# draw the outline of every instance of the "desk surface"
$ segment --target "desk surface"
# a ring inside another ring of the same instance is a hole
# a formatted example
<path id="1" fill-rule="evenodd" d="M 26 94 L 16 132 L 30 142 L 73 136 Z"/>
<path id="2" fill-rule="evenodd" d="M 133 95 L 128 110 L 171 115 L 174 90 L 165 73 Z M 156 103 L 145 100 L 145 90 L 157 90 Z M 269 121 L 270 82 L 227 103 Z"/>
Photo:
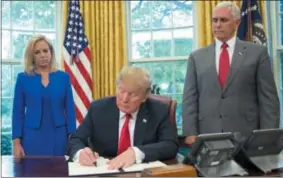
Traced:
<path id="1" fill-rule="evenodd" d="M 2 156 L 2 177 L 67 177 L 68 175 L 68 165 L 67 165 L 64 157 L 63 156 L 57 157 L 30 157 L 28 156 L 22 159 L 17 159 L 12 156 Z"/>
<path id="2" fill-rule="evenodd" d="M 42 157 L 34 156 L 28 156 L 22 159 L 17 159 L 12 156 L 1 156 L 2 168 L 2 177 L 68 177 L 68 166 L 65 160 L 65 157 L 61 156 L 55 157 L 57 156 L 51 157 L 46 157 L 40 156 Z M 133 177 L 139 177 L 142 175 L 139 173 L 130 173 L 126 174 L 120 174 L 114 176 Z M 172 160 L 164 161 L 165 164 L 171 165 L 176 164 L 180 164 L 178 159 L 174 159 Z M 276 172 L 272 173 L 267 175 L 268 176 L 276 176 L 283 177 L 283 172 Z"/>
<path id="3" fill-rule="evenodd" d="M 2 177 L 68 177 L 68 166 L 65 160 L 65 157 L 61 156 L 46 157 L 42 156 L 28 156 L 22 159 L 18 159 L 13 157 L 14 156 L 1 156 L 2 168 Z M 117 176 L 123 176 L 140 177 L 140 173 L 128 173 L 130 174 L 116 175 Z M 178 164 L 178 163 L 177 159 L 173 159 L 175 160 L 164 161 L 164 163 L 170 165 L 174 164 Z"/>

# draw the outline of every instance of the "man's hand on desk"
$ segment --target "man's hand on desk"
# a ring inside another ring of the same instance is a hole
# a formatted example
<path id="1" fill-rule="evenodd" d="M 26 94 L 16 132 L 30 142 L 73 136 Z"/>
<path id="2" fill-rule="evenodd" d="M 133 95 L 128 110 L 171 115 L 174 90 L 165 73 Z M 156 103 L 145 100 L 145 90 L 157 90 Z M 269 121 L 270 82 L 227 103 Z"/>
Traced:
<path id="1" fill-rule="evenodd" d="M 86 147 L 80 151 L 79 154 L 79 162 L 81 165 L 90 166 L 94 165 L 94 164 L 99 156 L 97 152 L 93 152 L 89 147 Z"/>
<path id="2" fill-rule="evenodd" d="M 135 163 L 136 159 L 135 153 L 132 147 L 128 148 L 127 150 L 116 157 L 112 159 L 108 162 L 108 168 L 111 169 L 127 168 L 128 167 Z"/>

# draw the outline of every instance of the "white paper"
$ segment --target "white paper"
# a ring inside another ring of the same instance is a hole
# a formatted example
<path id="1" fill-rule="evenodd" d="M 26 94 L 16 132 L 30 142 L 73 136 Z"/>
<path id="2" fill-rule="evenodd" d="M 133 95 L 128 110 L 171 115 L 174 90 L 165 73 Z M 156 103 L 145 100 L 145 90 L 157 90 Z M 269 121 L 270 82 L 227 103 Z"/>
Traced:
<path id="1" fill-rule="evenodd" d="M 117 170 L 108 170 L 108 166 L 107 163 L 106 163 L 108 159 L 102 158 L 104 157 L 99 157 L 97 160 L 97 167 L 95 166 L 84 166 L 76 162 L 69 162 L 68 164 L 69 176 L 83 175 L 98 174 L 114 173 L 118 173 L 121 171 Z"/>
<path id="2" fill-rule="evenodd" d="M 68 155 L 64 155 L 66 161 L 69 160 L 69 156 Z"/>
<path id="3" fill-rule="evenodd" d="M 69 176 L 84 175 L 97 174 L 95 175 L 103 174 L 118 173 L 122 173 L 118 170 L 108 170 L 108 168 L 107 161 L 109 160 L 102 157 L 99 157 L 97 161 L 97 167 L 93 166 L 83 166 L 76 162 L 69 162 L 68 164 Z M 161 167 L 165 166 L 167 165 L 159 161 L 155 161 L 155 162 L 136 164 L 124 169 L 125 172 L 132 172 L 141 171 L 148 168 Z"/>

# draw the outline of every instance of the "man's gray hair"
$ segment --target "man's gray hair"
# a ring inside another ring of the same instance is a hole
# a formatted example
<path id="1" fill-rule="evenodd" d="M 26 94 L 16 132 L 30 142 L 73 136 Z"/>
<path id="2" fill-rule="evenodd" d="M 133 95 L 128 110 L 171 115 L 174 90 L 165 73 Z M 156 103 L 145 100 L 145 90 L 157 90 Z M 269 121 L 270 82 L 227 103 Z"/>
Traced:
<path id="1" fill-rule="evenodd" d="M 225 8 L 226 7 L 231 8 L 231 12 L 234 20 L 241 19 L 241 12 L 239 7 L 234 3 L 230 1 L 223 1 L 219 3 L 218 3 L 214 9 L 214 10 L 221 7 L 221 8 Z"/>

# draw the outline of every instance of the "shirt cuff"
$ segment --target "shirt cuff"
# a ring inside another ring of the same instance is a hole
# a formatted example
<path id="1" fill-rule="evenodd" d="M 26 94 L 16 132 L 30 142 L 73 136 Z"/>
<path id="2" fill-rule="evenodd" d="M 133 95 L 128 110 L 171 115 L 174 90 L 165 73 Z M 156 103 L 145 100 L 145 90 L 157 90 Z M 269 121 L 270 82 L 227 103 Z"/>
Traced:
<path id="1" fill-rule="evenodd" d="M 73 158 L 73 162 L 77 162 L 78 164 L 79 160 L 79 158 L 80 152 L 84 149 L 80 149 L 80 150 L 76 152 Z"/>
<path id="2" fill-rule="evenodd" d="M 142 162 L 144 160 L 145 156 L 145 155 L 140 149 L 136 147 L 132 147 L 134 151 L 136 159 L 136 163 L 138 164 Z"/>

